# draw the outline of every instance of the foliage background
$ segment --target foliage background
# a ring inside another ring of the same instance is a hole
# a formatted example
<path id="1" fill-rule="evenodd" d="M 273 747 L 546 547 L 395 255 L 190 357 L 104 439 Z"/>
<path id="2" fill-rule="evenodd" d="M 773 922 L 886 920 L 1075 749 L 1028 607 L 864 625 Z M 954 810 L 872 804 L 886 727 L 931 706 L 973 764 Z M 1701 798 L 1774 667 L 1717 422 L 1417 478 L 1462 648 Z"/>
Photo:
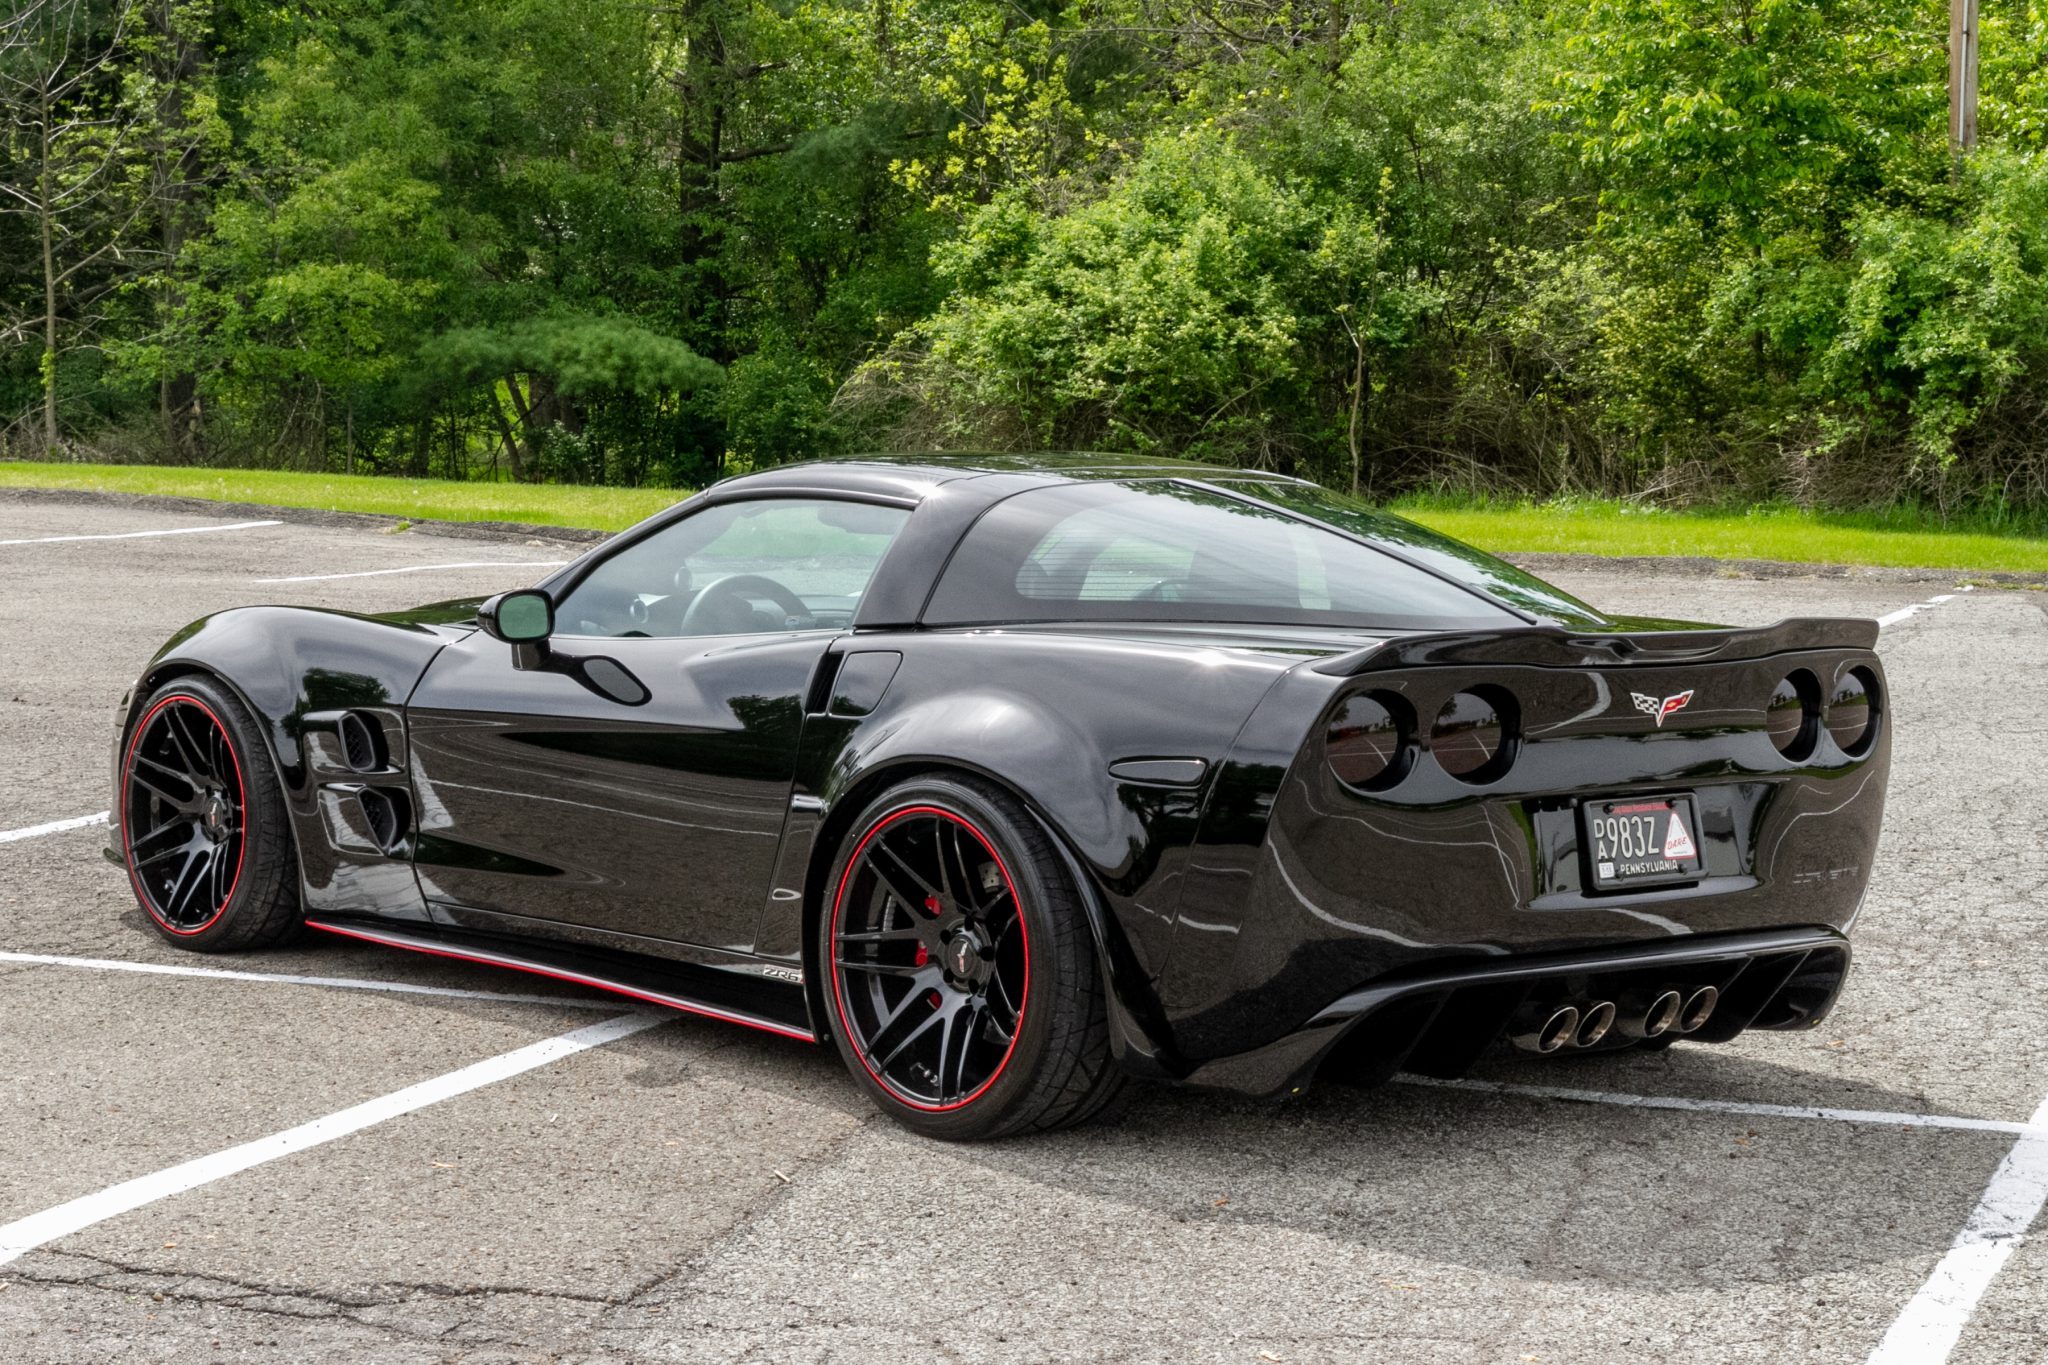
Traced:
<path id="1" fill-rule="evenodd" d="M 1983 15 L 1983 146 L 1958 162 L 1945 146 L 1945 6 L 1937 0 L 485 0 L 22 0 L 0 34 L 0 454 L 616 484 L 690 484 L 736 468 L 852 449 L 1095 447 L 1264 465 L 1383 495 L 1408 490 L 1881 506 L 1915 501 L 1978 518 L 2039 517 L 2048 504 L 2048 15 L 2034 0 L 1997 0 Z"/>

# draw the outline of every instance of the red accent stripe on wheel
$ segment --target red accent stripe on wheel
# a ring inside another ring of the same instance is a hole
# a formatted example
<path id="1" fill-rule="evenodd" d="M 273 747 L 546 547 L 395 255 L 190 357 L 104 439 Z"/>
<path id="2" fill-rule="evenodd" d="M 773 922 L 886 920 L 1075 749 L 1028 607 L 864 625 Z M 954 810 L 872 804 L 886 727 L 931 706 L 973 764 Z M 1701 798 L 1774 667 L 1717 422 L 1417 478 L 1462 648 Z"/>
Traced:
<path id="1" fill-rule="evenodd" d="M 936 1113 L 952 1112 L 968 1105 L 985 1093 L 1005 1071 L 1022 1037 L 1025 1014 L 1029 1004 L 1030 961 L 1029 934 L 1024 905 L 1006 864 L 988 839 L 969 819 L 935 806 L 911 806 L 891 813 L 865 833 L 849 858 L 835 893 L 827 944 L 832 962 L 827 964 L 835 1011 L 843 1035 L 863 1068 L 894 1101 L 921 1112 Z M 1023 982 L 1012 1040 L 989 1077 L 966 1096 L 949 1104 L 930 1105 L 904 1095 L 875 1069 L 855 1038 L 847 1012 L 836 949 L 842 908 L 848 886 L 867 845 L 892 823 L 914 815 L 936 816 L 959 824 L 981 844 L 999 870 L 1017 911 L 1017 922 L 1023 950 Z"/>
<path id="2" fill-rule="evenodd" d="M 202 700 L 189 694 L 174 694 L 160 700 L 148 711 L 133 731 L 123 763 L 119 810 L 124 860 L 139 902 L 160 928 L 175 935 L 189 937 L 203 932 L 218 921 L 232 901 L 244 868 L 249 844 L 251 812 L 233 736 L 217 714 Z M 242 824 L 235 871 L 226 894 L 211 916 L 197 926 L 182 928 L 173 925 L 158 911 L 135 869 L 127 813 L 127 789 L 131 781 L 135 754 L 151 720 L 166 707 L 177 702 L 188 703 L 203 711 L 222 734 L 235 776 Z"/>

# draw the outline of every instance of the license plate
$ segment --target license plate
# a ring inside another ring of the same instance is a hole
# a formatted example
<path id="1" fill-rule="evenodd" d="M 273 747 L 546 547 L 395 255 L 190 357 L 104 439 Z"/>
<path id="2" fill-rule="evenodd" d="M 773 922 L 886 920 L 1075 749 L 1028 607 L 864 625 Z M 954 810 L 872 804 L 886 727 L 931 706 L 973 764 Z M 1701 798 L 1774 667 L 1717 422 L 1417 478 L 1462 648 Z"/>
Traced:
<path id="1" fill-rule="evenodd" d="M 1693 800 L 1688 796 L 1588 802 L 1581 806 L 1581 829 L 1595 890 L 1697 880 L 1703 874 L 1699 827 Z"/>

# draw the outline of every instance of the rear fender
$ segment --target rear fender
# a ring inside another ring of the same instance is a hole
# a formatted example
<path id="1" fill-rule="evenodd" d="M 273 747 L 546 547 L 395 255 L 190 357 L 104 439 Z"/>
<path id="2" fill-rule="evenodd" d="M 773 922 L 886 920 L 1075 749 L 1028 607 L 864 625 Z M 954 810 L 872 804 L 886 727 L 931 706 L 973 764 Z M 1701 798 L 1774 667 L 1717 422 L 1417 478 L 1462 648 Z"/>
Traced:
<path id="1" fill-rule="evenodd" d="M 815 1023 L 824 1020 L 822 968 L 808 960 L 838 850 L 860 811 L 884 788 L 921 773 L 974 774 L 997 784 L 1017 798 L 1054 843 L 1081 895 L 1107 989 L 1112 1043 L 1119 1064 L 1137 1074 L 1170 1074 L 1176 1070 L 1134 923 L 1166 924 L 1179 882 L 1167 872 L 1193 838 L 1203 787 L 1121 782 L 1108 773 L 1113 757 L 1087 729 L 1021 692 L 986 688 L 937 697 L 856 721 L 828 715 L 807 717 L 799 765 L 798 792 L 760 940 L 762 951 L 804 962 Z M 792 915 L 800 893 L 803 915 Z"/>

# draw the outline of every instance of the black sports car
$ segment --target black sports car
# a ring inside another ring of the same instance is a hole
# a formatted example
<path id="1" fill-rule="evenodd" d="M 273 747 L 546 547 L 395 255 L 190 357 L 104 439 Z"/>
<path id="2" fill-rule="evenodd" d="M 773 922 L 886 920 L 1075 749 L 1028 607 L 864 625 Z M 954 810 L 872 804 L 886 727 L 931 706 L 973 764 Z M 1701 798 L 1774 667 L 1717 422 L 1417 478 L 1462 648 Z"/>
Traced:
<path id="1" fill-rule="evenodd" d="M 304 925 L 335 934 L 560 978 L 809 1041 L 833 1040 L 859 1084 L 892 1116 L 934 1137 L 987 1137 L 1085 1120 L 1135 1075 L 1282 1097 L 1323 1076 L 1457 1075 L 1502 1038 L 1535 1054 L 1731 1040 L 1745 1030 L 1811 1027 L 1838 997 L 1880 826 L 1890 749 L 1873 622 L 1806 619 L 1746 630 L 1608 616 L 1500 561 L 1305 482 L 1212 466 L 1084 459 L 844 461 L 784 467 L 723 482 L 591 551 L 530 590 L 377 616 L 272 606 L 223 611 L 180 631 L 150 663 L 117 717 L 115 850 L 150 921 L 173 943 L 210 952 L 273 944 Z"/>

